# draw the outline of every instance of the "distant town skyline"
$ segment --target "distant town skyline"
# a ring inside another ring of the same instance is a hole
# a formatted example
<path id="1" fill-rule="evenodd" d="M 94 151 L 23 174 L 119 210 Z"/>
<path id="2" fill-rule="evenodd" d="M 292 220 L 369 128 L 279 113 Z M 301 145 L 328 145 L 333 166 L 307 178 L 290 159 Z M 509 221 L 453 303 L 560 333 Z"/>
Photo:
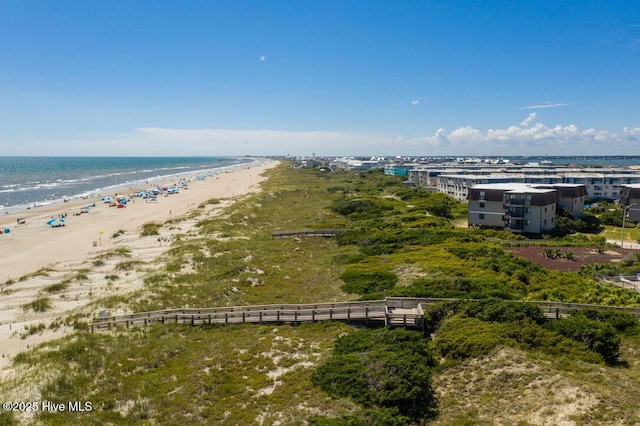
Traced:
<path id="1" fill-rule="evenodd" d="M 190 155 L 395 156 L 640 155 L 640 9 L 635 1 L 474 1 L 454 2 L 418 1 L 211 1 L 100 2 L 32 0 L 3 2 L 0 17 L 0 146 L 4 155 Z"/>

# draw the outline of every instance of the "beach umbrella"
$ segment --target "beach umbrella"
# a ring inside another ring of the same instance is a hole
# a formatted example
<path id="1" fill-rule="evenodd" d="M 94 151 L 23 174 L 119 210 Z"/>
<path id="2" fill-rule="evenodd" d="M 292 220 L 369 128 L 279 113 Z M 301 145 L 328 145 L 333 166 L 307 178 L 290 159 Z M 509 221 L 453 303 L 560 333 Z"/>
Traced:
<path id="1" fill-rule="evenodd" d="M 64 225 L 65 219 L 59 218 L 55 218 L 47 221 L 46 224 L 53 227 L 62 226 Z"/>

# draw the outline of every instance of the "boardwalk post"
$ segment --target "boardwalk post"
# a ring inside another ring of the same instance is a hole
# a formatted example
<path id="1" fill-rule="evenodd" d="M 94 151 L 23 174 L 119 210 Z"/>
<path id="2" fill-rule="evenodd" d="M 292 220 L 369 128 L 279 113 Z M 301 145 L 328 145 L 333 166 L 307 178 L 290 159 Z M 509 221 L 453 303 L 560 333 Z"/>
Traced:
<path id="1" fill-rule="evenodd" d="M 555 313 L 556 319 L 559 319 L 560 317 L 560 309 L 558 308 L 556 308 L 556 312 Z"/>
<path id="2" fill-rule="evenodd" d="M 208 324 L 211 325 L 211 314 L 208 314 Z"/>
<path id="3" fill-rule="evenodd" d="M 279 326 L 280 322 L 280 310 L 277 310 L 277 320 L 276 322 Z"/>
<path id="4" fill-rule="evenodd" d="M 178 316 L 176 313 L 175 318 L 175 323 L 178 324 Z"/>
<path id="5" fill-rule="evenodd" d="M 351 309 L 349 308 L 347 308 L 347 323 L 350 324 L 351 316 Z"/>
<path id="6" fill-rule="evenodd" d="M 262 323 L 262 311 L 260 311 L 259 314 L 259 323 Z"/>
<path id="7" fill-rule="evenodd" d="M 405 313 L 403 316 L 403 325 L 406 330 L 407 327 L 407 316 Z"/>
<path id="8" fill-rule="evenodd" d="M 146 329 L 147 325 L 147 318 L 144 318 L 144 326 Z"/>
<path id="9" fill-rule="evenodd" d="M 297 326 L 298 324 L 298 313 L 297 309 L 294 313 L 294 325 Z"/>
<path id="10" fill-rule="evenodd" d="M 315 310 L 312 310 L 312 321 L 313 323 L 317 322 L 315 320 Z"/>
<path id="11" fill-rule="evenodd" d="M 329 320 L 332 321 L 333 319 L 333 311 L 332 307 L 329 311 Z"/>
<path id="12" fill-rule="evenodd" d="M 164 314 L 161 318 L 162 325 L 163 324 L 165 324 L 165 316 Z"/>
<path id="13" fill-rule="evenodd" d="M 369 308 L 367 307 L 365 307 L 365 324 L 368 325 L 368 318 Z"/>
<path id="14" fill-rule="evenodd" d="M 225 325 L 228 324 L 228 315 L 229 314 L 225 313 Z"/>
<path id="15" fill-rule="evenodd" d="M 126 327 L 128 330 L 129 326 L 129 320 L 127 320 L 126 323 Z"/>
<path id="16" fill-rule="evenodd" d="M 191 325 L 194 326 L 195 324 L 195 315 L 192 314 L 191 317 Z"/>
<path id="17" fill-rule="evenodd" d="M 246 314 L 244 311 L 242 314 L 242 323 L 245 323 L 246 321 Z"/>

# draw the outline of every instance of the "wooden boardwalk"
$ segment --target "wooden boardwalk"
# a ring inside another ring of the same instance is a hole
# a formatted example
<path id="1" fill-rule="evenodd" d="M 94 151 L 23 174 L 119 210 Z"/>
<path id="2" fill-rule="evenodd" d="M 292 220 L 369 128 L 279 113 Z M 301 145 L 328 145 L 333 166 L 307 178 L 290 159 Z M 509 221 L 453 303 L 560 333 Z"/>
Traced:
<path id="1" fill-rule="evenodd" d="M 331 321 L 338 321 L 367 326 L 384 326 L 425 329 L 424 309 L 429 305 L 466 299 L 402 298 L 387 298 L 383 300 L 310 304 L 289 304 L 242 306 L 210 308 L 189 308 L 144 312 L 115 316 L 102 315 L 94 319 L 91 325 L 91 331 L 101 330 L 122 326 L 126 328 L 151 325 L 157 323 L 171 323 L 195 325 L 216 325 L 252 323 L 290 324 L 297 325 L 304 322 Z M 572 311 L 590 308 L 604 310 L 617 310 L 629 312 L 640 318 L 640 308 L 632 308 L 552 302 L 527 302 L 536 304 L 548 318 L 558 319 L 570 316 Z"/>
<path id="2" fill-rule="evenodd" d="M 305 229 L 303 230 L 293 230 L 285 231 L 277 230 L 272 232 L 272 238 L 290 238 L 298 236 L 304 236 L 327 237 L 334 237 L 338 234 L 342 232 L 346 231 L 346 229 Z"/>
<path id="3" fill-rule="evenodd" d="M 92 325 L 92 330 L 108 328 L 118 326 L 132 327 L 149 325 L 155 323 L 173 323 L 197 325 L 208 324 L 230 324 L 253 323 L 298 324 L 305 322 L 330 321 L 342 321 L 355 324 L 387 326 L 399 326 L 411 328 L 423 328 L 424 316 L 420 305 L 416 306 L 410 309 L 389 309 L 384 300 L 376 301 L 313 304 L 240 306 L 216 308 L 188 309 L 174 309 L 159 311 L 145 312 L 116 316 L 102 316 L 95 319 Z"/>

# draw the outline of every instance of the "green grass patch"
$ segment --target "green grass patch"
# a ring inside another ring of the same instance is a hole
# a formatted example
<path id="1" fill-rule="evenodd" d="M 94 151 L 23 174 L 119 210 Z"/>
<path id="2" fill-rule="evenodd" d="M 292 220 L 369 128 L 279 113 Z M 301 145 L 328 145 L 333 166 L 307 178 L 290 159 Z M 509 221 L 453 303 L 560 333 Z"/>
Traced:
<path id="1" fill-rule="evenodd" d="M 44 289 L 45 292 L 50 293 L 57 293 L 65 290 L 69 287 L 70 283 L 69 281 L 64 281 L 59 283 L 58 283 L 47 286 Z"/>
<path id="2" fill-rule="evenodd" d="M 35 299 L 31 302 L 23 305 L 24 311 L 31 310 L 37 313 L 41 313 L 50 310 L 53 306 L 50 297 L 42 296 Z"/>
<path id="3" fill-rule="evenodd" d="M 53 270 L 49 268 L 42 268 L 38 270 L 38 271 L 21 276 L 17 281 L 22 282 L 32 278 L 39 277 L 45 277 L 49 276 L 49 272 L 52 272 Z"/>
<path id="4" fill-rule="evenodd" d="M 142 265 L 144 265 L 144 262 L 139 260 L 125 260 L 120 262 L 119 262 L 115 265 L 114 269 L 118 271 L 131 271 L 137 268 Z"/>
<path id="5" fill-rule="evenodd" d="M 149 222 L 142 225 L 141 234 L 140 234 L 142 237 L 159 235 L 159 231 L 162 226 L 162 224 L 154 222 Z"/>
<path id="6" fill-rule="evenodd" d="M 102 261 L 103 262 L 107 259 L 118 257 L 127 258 L 131 256 L 131 250 L 126 247 L 118 247 L 113 249 L 106 252 L 102 253 L 95 257 L 94 262 L 98 261 L 98 262 Z"/>

